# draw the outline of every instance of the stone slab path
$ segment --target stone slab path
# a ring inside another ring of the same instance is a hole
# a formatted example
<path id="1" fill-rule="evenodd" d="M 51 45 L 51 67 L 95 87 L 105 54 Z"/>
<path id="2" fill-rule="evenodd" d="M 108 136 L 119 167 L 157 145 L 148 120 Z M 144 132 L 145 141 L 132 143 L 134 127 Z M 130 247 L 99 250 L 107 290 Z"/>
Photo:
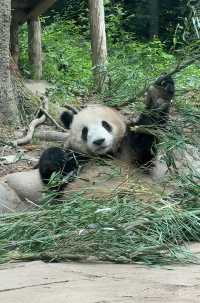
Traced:
<path id="1" fill-rule="evenodd" d="M 7 264 L 0 266 L 0 302 L 3 303 L 100 303 L 141 303 L 145 302 L 176 303 L 195 303 L 200 302 L 200 266 L 196 265 L 182 266 L 154 267 L 147 267 L 136 265 L 123 265 L 99 263 L 97 264 L 64 263 L 53 263 L 49 264 L 38 261 L 25 263 Z"/>

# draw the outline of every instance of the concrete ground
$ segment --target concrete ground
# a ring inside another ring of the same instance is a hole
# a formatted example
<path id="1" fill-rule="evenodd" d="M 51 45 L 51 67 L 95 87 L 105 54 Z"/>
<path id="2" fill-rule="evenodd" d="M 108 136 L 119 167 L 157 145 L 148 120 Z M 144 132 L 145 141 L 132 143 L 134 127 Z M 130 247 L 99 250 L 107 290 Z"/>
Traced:
<path id="1" fill-rule="evenodd" d="M 136 265 L 123 265 L 99 263 L 95 264 L 65 263 L 56 263 L 48 264 L 38 261 L 28 263 L 6 264 L 0 266 L 0 302 L 3 303 L 97 303 L 141 303 L 145 302 L 176 303 L 190 303 L 200 302 L 200 266 L 196 265 L 183 266 L 155 267 L 147 267 Z"/>

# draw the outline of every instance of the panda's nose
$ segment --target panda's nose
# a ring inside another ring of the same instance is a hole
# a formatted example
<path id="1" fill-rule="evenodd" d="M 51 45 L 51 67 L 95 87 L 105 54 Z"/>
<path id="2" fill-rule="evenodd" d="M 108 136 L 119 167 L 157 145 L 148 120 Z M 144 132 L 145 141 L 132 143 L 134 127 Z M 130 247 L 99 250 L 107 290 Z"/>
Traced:
<path id="1" fill-rule="evenodd" d="M 93 144 L 97 145 L 98 146 L 99 146 L 106 140 L 103 138 L 101 139 L 100 139 L 93 141 Z"/>

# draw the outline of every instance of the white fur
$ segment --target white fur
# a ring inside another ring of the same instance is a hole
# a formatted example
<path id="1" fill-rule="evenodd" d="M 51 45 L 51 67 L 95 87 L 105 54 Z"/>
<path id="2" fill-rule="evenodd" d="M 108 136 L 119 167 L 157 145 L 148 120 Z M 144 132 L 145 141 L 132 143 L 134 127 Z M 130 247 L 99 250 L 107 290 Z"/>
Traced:
<path id="1" fill-rule="evenodd" d="M 99 120 L 95 123 L 90 125 L 89 127 L 87 143 L 88 149 L 94 153 L 101 154 L 103 154 L 107 152 L 112 149 L 113 143 L 113 134 L 108 132 L 103 126 L 102 128 L 102 124 L 100 120 Z M 105 140 L 100 146 L 96 146 L 93 142 L 99 139 L 105 139 Z"/>
<path id="2" fill-rule="evenodd" d="M 84 109 L 80 111 L 77 115 L 75 115 L 70 128 L 70 132 L 69 136 L 70 140 L 70 147 L 81 152 L 85 153 L 104 154 L 111 151 L 114 152 L 118 149 L 123 138 L 126 130 L 126 124 L 122 115 L 117 111 L 111 108 L 105 106 L 99 105 L 89 105 Z M 81 136 L 83 127 L 88 127 L 88 133 L 87 142 L 83 141 Z M 102 121 L 105 121 L 110 124 L 112 128 L 111 132 L 107 131 L 102 125 Z M 104 139 L 105 141 L 99 146 L 95 145 L 94 142 L 99 139 Z"/>

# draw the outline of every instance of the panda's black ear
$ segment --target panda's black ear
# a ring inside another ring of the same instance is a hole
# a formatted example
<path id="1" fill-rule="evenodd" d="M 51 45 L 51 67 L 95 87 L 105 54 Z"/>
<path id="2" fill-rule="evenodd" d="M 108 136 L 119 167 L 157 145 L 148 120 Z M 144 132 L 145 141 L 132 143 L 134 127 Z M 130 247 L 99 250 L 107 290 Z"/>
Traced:
<path id="1" fill-rule="evenodd" d="M 66 129 L 70 129 L 70 127 L 74 117 L 74 114 L 72 112 L 68 111 L 63 111 L 60 117 L 60 118 Z"/>

